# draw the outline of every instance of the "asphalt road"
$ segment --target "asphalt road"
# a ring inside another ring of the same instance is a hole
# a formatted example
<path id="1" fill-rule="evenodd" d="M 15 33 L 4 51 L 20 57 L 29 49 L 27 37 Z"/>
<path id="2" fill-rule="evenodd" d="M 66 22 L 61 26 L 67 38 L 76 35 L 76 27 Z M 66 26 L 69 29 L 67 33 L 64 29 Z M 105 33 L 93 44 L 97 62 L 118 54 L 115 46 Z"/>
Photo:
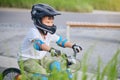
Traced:
<path id="1" fill-rule="evenodd" d="M 60 26 L 64 26 L 66 25 L 66 21 L 71 21 L 86 22 L 94 22 L 92 23 L 96 22 L 111 23 L 120 23 L 120 12 L 114 13 L 116 12 L 107 12 L 103 11 L 105 12 L 101 11 L 95 11 L 92 13 L 80 13 L 66 12 L 62 12 L 61 11 L 62 15 L 56 16 L 55 19 L 55 24 Z M 28 24 L 26 25 L 30 24 L 30 25 L 32 24 L 30 10 L 16 9 L 8 9 L 0 8 L 0 23 L 13 23 L 17 24 L 15 23 L 22 24 Z"/>
<path id="2" fill-rule="evenodd" d="M 91 51 L 87 52 L 89 53 L 89 58 L 88 62 L 89 68 L 89 72 L 93 72 L 94 73 L 96 71 L 97 65 L 98 56 L 100 56 L 104 66 L 105 65 L 108 64 L 107 63 L 112 57 L 119 48 L 120 51 L 120 30 L 112 29 L 98 29 L 80 28 L 74 28 L 76 29 L 71 29 L 70 34 L 71 42 L 77 43 L 83 47 L 83 51 L 78 56 L 79 59 L 82 59 L 85 52 L 90 49 Z M 30 14 L 30 10 L 16 9 L 8 9 L 0 8 L 0 56 L 5 56 L 8 63 L 9 62 L 12 60 L 7 58 L 8 57 L 13 58 L 15 59 L 19 50 L 20 45 L 22 41 L 22 40 L 30 27 L 34 26 L 33 25 Z M 56 24 L 58 28 L 57 33 L 59 35 L 63 35 L 61 36 L 66 37 L 66 22 L 69 21 L 87 22 L 91 22 L 93 23 L 97 22 L 110 23 L 120 23 L 120 13 L 100 11 L 95 11 L 92 13 L 78 13 L 64 12 L 60 12 L 63 14 L 55 17 L 55 24 Z M 67 53 L 68 53 L 72 54 L 72 50 L 67 48 L 67 49 L 60 48 L 55 45 L 57 44 L 52 43 L 51 46 L 53 46 Z M 12 65 L 14 64 L 12 64 L 6 65 L 4 59 L 0 59 L 0 67 L 8 67 Z M 120 72 L 120 66 L 119 64 L 118 69 Z M 4 70 L 2 69 L 4 68 L 0 69 L 0 70 Z M 15 64 L 14 66 L 16 66 Z"/>

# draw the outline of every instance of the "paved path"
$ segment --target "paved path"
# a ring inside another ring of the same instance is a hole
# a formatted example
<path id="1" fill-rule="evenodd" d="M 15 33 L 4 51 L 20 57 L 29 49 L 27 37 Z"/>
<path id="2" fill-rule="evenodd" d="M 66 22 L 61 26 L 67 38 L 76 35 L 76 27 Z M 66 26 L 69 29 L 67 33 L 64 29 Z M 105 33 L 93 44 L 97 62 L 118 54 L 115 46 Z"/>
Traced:
<path id="1" fill-rule="evenodd" d="M 100 11 L 95 11 L 92 13 L 78 13 L 70 12 L 72 13 L 68 12 L 60 12 L 63 14 L 59 16 L 56 16 L 55 20 L 55 24 L 61 26 L 65 27 L 64 26 L 66 25 L 66 21 L 76 21 L 80 22 L 78 21 L 83 22 L 96 22 L 111 23 L 120 23 L 120 19 L 119 15 L 120 17 L 120 12 L 116 12 Z M 31 19 L 30 10 L 22 9 L 13 9 L 5 8 L 7 9 L 3 8 L 0 8 L 0 23 L 13 23 L 17 24 L 15 23 L 22 24 L 30 24 L 31 26 L 32 22 Z"/>

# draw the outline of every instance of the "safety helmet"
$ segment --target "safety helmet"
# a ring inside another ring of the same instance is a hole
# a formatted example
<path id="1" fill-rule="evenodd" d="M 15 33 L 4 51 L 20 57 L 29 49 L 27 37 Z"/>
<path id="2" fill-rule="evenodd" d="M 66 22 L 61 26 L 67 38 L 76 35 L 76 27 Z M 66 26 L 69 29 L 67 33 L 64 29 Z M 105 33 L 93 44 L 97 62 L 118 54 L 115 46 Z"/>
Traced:
<path id="1" fill-rule="evenodd" d="M 55 25 L 49 26 L 46 25 L 41 22 L 42 18 L 46 16 L 53 16 L 53 17 L 57 15 L 60 15 L 60 13 L 55 10 L 55 9 L 50 6 L 46 4 L 36 4 L 32 6 L 31 14 L 32 20 L 33 20 L 35 25 L 38 29 L 38 30 L 42 31 L 42 33 L 46 35 L 47 33 L 48 32 L 52 34 L 54 34 L 56 31 L 56 26 Z"/>

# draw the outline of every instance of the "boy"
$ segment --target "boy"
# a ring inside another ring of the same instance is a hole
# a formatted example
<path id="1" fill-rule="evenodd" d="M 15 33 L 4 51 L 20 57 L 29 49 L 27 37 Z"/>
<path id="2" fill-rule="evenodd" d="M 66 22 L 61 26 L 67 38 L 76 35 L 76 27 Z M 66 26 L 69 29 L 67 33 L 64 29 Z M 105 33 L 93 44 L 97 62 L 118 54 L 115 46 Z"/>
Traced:
<path id="1" fill-rule="evenodd" d="M 29 73 L 39 73 L 44 75 L 44 74 L 46 75 L 47 73 L 45 69 L 45 68 L 49 68 L 52 72 L 53 68 L 53 67 L 57 67 L 55 68 L 59 71 L 61 70 L 60 63 L 57 61 L 53 61 L 51 58 L 49 59 L 45 56 L 47 52 L 51 53 L 52 52 L 54 56 L 60 56 L 61 54 L 60 50 L 55 49 L 49 46 L 49 45 L 51 41 L 55 41 L 58 45 L 65 48 L 66 47 L 72 48 L 74 52 L 78 53 L 79 52 L 83 49 L 79 46 L 75 44 L 73 44 L 65 39 L 55 34 L 57 28 L 56 27 L 53 22 L 54 20 L 54 16 L 59 15 L 61 14 L 56 11 L 56 10 L 48 5 L 44 4 L 36 4 L 32 6 L 31 15 L 32 19 L 34 23 L 35 27 L 31 28 L 27 35 L 26 36 L 23 41 L 23 43 L 21 47 L 21 51 L 19 55 L 19 64 L 20 66 L 20 62 L 23 61 L 23 65 L 22 65 L 25 71 Z M 41 76 L 42 78 L 42 80 L 47 80 L 47 77 Z"/>

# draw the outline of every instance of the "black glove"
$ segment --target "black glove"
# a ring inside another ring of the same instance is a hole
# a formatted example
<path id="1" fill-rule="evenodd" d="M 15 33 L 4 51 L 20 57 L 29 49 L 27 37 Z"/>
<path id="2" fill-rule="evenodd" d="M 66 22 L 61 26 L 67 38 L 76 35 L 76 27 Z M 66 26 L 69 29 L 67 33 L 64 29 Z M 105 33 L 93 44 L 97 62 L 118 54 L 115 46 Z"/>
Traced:
<path id="1" fill-rule="evenodd" d="M 83 48 L 78 45 L 74 44 L 72 47 L 72 48 L 74 52 L 75 53 L 79 53 L 82 49 Z"/>
<path id="2" fill-rule="evenodd" d="M 51 53 L 51 56 L 60 56 L 61 55 L 61 51 L 53 48 L 51 48 L 49 52 Z"/>

